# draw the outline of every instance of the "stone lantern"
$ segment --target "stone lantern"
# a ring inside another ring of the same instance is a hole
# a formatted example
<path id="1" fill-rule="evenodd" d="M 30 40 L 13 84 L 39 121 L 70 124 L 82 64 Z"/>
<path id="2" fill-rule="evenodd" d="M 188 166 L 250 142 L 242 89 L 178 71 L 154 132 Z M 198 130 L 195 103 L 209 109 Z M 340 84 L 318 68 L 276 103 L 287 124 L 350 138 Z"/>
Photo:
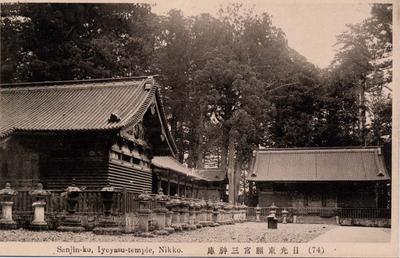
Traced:
<path id="1" fill-rule="evenodd" d="M 196 202 L 192 199 L 190 199 L 189 202 L 189 223 L 188 228 L 189 230 L 193 230 L 197 229 L 196 222 L 195 224 L 196 218 Z"/>
<path id="2" fill-rule="evenodd" d="M 219 221 L 218 223 L 222 225 L 226 225 L 227 223 L 227 215 L 226 217 L 227 211 L 227 203 L 225 203 L 221 201 L 220 200 L 219 205 L 220 209 L 218 210 L 220 211 L 219 216 Z"/>
<path id="3" fill-rule="evenodd" d="M 285 209 L 282 211 L 282 222 L 283 224 L 287 224 L 287 217 L 289 212 Z"/>
<path id="4" fill-rule="evenodd" d="M 48 225 L 46 221 L 45 220 L 45 212 L 46 198 L 50 193 L 47 191 L 43 189 L 43 185 L 39 182 L 36 189 L 30 192 L 30 194 L 32 197 L 33 201 L 32 206 L 34 210 L 34 218 L 30 225 L 30 229 L 39 231 L 48 229 Z"/>
<path id="5" fill-rule="evenodd" d="M 110 216 L 111 214 L 111 209 L 113 202 L 113 198 L 116 192 L 116 191 L 113 186 L 108 185 L 108 186 L 102 188 L 101 190 L 101 194 L 103 203 L 104 213 L 106 216 Z"/>
<path id="6" fill-rule="evenodd" d="M 165 229 L 168 233 L 172 233 L 176 230 L 173 228 L 172 227 L 172 218 L 173 214 L 172 207 L 172 203 L 168 195 L 168 199 L 169 199 L 166 203 L 166 207 L 168 211 L 166 213 L 166 225 Z"/>
<path id="7" fill-rule="evenodd" d="M 194 215 L 194 223 L 196 227 L 196 228 L 200 228 L 202 227 L 201 220 L 201 205 L 199 200 L 197 199 L 195 199 L 194 202 L 194 210 L 195 208 Z"/>
<path id="8" fill-rule="evenodd" d="M 95 234 L 104 235 L 120 235 L 122 234 L 122 230 L 118 225 L 113 219 L 111 215 L 111 209 L 114 201 L 113 200 L 114 194 L 115 196 L 116 191 L 113 186 L 108 185 L 108 186 L 102 188 L 101 191 L 101 197 L 102 197 L 104 217 L 99 220 L 98 226 L 93 229 L 93 233 Z"/>
<path id="9" fill-rule="evenodd" d="M 270 211 L 268 216 L 267 219 L 268 225 L 268 229 L 277 229 L 277 221 L 278 221 L 276 217 L 276 212 L 278 207 L 276 205 L 275 207 L 274 201 L 271 206 L 269 206 Z"/>
<path id="10" fill-rule="evenodd" d="M 234 216 L 235 210 L 233 209 L 235 209 L 234 205 L 230 204 L 228 204 L 225 206 L 226 214 L 226 224 L 230 225 L 234 224 Z"/>
<path id="11" fill-rule="evenodd" d="M 270 209 L 269 213 L 270 215 L 274 215 L 276 218 L 276 213 L 278 208 L 274 203 L 274 202 L 270 205 L 272 206 L 267 207 Z"/>
<path id="12" fill-rule="evenodd" d="M 155 210 L 156 214 L 155 216 L 157 231 L 156 229 L 155 234 L 160 235 L 168 235 L 169 233 L 166 229 L 165 231 L 166 223 L 166 212 L 167 214 L 168 210 L 166 207 L 166 203 L 169 199 L 169 197 L 163 193 L 161 187 L 158 193 L 155 197 L 155 202 L 156 200 L 157 207 Z"/>
<path id="13" fill-rule="evenodd" d="M 16 229 L 17 225 L 15 221 L 13 220 L 12 215 L 12 208 L 14 201 L 14 199 L 17 193 L 18 192 L 13 189 L 11 189 L 11 187 L 10 183 L 6 183 L 5 188 L 0 190 L 0 195 L 2 211 L 2 217 L 0 220 L 0 229 Z"/>
<path id="14" fill-rule="evenodd" d="M 241 221 L 244 222 L 247 220 L 247 215 L 246 217 L 247 213 L 247 206 L 243 203 L 241 206 Z"/>
<path id="15" fill-rule="evenodd" d="M 172 216 L 172 222 L 171 227 L 175 229 L 175 231 L 182 231 L 182 228 L 180 222 L 180 209 L 181 201 L 180 201 L 178 196 L 176 194 L 171 200 L 171 205 L 173 213 Z"/>
<path id="16" fill-rule="evenodd" d="M 73 182 L 71 186 L 68 186 L 62 194 L 62 196 L 66 196 L 67 200 L 67 212 L 70 214 L 74 214 L 76 211 L 76 207 L 79 200 L 80 195 L 82 191 L 83 190 L 75 185 L 75 181 L 73 179 Z"/>
<path id="17" fill-rule="evenodd" d="M 213 224 L 213 207 L 214 205 L 212 201 L 210 200 L 212 199 L 208 199 L 207 203 L 206 201 L 207 214 L 206 212 L 207 216 L 206 222 L 207 220 L 207 226 L 212 226 Z"/>
<path id="18" fill-rule="evenodd" d="M 77 203 L 78 203 L 80 195 L 82 191 L 83 190 L 75 185 L 75 181 L 74 178 L 70 187 L 69 185 L 61 195 L 62 196 L 67 198 L 66 203 L 67 201 L 67 214 L 64 218 L 60 223 L 60 225 L 57 229 L 58 231 L 62 231 L 81 232 L 85 230 L 82 226 L 81 221 L 79 217 L 75 215 Z"/>
<path id="19" fill-rule="evenodd" d="M 144 191 L 143 193 L 138 196 L 139 204 L 138 217 L 139 215 L 139 231 L 145 233 L 141 235 L 146 237 L 149 231 L 149 223 L 151 211 L 150 208 L 150 201 L 152 200 L 152 196 L 151 195 L 148 191 Z"/>
<path id="20" fill-rule="evenodd" d="M 221 203 L 217 201 L 215 201 L 213 207 L 213 222 L 212 226 L 220 226 L 220 213 Z"/>
<path id="21" fill-rule="evenodd" d="M 199 217 L 199 223 L 200 223 L 202 227 L 204 227 L 208 225 L 207 218 L 207 205 L 206 201 L 202 198 L 200 202 L 199 203 L 200 210 Z"/>
<path id="22" fill-rule="evenodd" d="M 259 205 L 257 203 L 256 210 L 256 221 L 259 222 L 260 222 L 261 209 Z"/>
<path id="23" fill-rule="evenodd" d="M 186 230 L 188 229 L 189 215 L 189 203 L 187 200 L 186 201 L 182 195 L 180 209 L 180 223 L 182 227 L 182 229 Z"/>

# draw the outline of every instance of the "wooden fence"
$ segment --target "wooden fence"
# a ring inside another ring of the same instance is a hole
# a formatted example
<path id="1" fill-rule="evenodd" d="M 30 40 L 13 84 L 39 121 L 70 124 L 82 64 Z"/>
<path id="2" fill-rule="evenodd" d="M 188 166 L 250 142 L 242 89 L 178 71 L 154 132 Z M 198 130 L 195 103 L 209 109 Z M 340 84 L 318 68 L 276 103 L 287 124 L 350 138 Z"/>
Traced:
<path id="1" fill-rule="evenodd" d="M 280 207 L 276 209 L 276 216 L 280 217 L 284 208 L 289 212 L 289 216 L 297 215 L 298 216 L 317 216 L 329 218 L 329 217 L 338 216 L 341 218 L 391 218 L 391 210 L 384 208 L 338 208 L 316 207 Z M 256 218 L 257 208 L 255 207 L 247 207 L 247 217 L 252 218 Z M 265 217 L 269 215 L 272 209 L 273 208 L 267 207 L 260 207 L 260 216 Z"/>

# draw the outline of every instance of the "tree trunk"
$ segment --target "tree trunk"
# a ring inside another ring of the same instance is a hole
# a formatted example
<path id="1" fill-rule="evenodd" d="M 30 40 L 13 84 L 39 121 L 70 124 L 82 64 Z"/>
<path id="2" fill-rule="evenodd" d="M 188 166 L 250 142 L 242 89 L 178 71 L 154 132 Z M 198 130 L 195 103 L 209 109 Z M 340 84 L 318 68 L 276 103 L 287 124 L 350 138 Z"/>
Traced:
<path id="1" fill-rule="evenodd" d="M 235 194 L 236 190 L 235 175 L 235 140 L 233 135 L 230 131 L 229 135 L 228 154 L 228 170 L 227 175 L 228 173 L 229 189 L 229 203 L 234 204 L 235 202 Z"/>
<path id="2" fill-rule="evenodd" d="M 359 121 L 360 135 L 360 139 L 362 143 L 362 144 L 366 144 L 366 137 L 365 133 L 366 125 L 366 102 L 365 93 L 366 95 L 365 89 L 366 85 L 366 81 L 365 79 L 362 83 L 361 81 L 360 90 L 360 106 Z"/>
<path id="3" fill-rule="evenodd" d="M 234 199 L 234 204 L 237 204 L 239 199 L 240 185 L 241 179 L 241 175 L 242 169 L 241 171 L 242 165 L 242 159 L 239 157 L 237 157 L 237 160 L 235 168 L 234 177 L 234 187 L 235 185 L 234 192 L 235 190 Z"/>
<path id="4" fill-rule="evenodd" d="M 204 168 L 204 152 L 203 143 L 204 125 L 204 121 L 203 108 L 201 107 L 198 121 L 196 137 L 196 147 L 195 145 L 196 151 L 196 157 L 195 155 L 196 161 L 195 159 L 196 168 L 200 169 L 203 168 Z"/>
<path id="5" fill-rule="evenodd" d="M 223 129 L 222 139 L 221 154 L 221 169 L 224 171 L 226 171 L 227 167 L 228 154 L 229 142 L 229 131 L 226 130 L 228 129 Z"/>

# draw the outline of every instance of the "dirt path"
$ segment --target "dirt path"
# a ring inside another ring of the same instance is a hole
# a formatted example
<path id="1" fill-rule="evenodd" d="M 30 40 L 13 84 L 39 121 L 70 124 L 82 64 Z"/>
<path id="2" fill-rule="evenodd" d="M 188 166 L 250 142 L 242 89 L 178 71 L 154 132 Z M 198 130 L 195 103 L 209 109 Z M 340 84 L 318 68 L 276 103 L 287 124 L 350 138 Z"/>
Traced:
<path id="1" fill-rule="evenodd" d="M 363 243 L 372 242 L 390 242 L 390 230 L 386 229 L 370 227 L 362 227 L 340 226 L 342 227 L 337 227 L 327 232 L 312 240 L 312 242 L 365 242 Z"/>

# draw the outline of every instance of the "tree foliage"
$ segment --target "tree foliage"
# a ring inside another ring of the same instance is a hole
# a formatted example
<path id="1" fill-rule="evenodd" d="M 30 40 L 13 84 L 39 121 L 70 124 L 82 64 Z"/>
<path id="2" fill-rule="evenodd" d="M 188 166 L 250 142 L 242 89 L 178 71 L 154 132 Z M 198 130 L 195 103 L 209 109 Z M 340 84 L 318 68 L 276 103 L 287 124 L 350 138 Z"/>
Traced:
<path id="1" fill-rule="evenodd" d="M 148 73 L 154 49 L 155 37 L 155 15 L 151 13 L 150 6 L 141 4 L 3 4 L 1 15 L 1 82 L 12 82 L 83 79 L 128 76 Z"/>
<path id="2" fill-rule="evenodd" d="M 250 187 L 244 182 L 248 173 L 253 150 L 259 147 L 288 147 L 343 146 L 370 144 L 383 144 L 391 141 L 392 19 L 392 4 L 372 4 L 371 16 L 358 24 L 348 25 L 348 30 L 337 37 L 338 50 L 331 66 L 323 70 L 316 67 L 289 46 L 284 32 L 273 24 L 269 13 L 256 14 L 252 9 L 245 9 L 239 4 L 230 4 L 220 10 L 216 18 L 208 13 L 186 18 L 180 10 L 172 10 L 162 17 L 153 14 L 148 4 L 27 4 L 1 4 L 1 83 L 117 77 L 150 74 L 158 74 L 169 123 L 180 152 L 179 159 L 191 167 L 218 166 L 226 171 L 229 181 L 230 200 L 235 203 L 245 187 Z"/>

